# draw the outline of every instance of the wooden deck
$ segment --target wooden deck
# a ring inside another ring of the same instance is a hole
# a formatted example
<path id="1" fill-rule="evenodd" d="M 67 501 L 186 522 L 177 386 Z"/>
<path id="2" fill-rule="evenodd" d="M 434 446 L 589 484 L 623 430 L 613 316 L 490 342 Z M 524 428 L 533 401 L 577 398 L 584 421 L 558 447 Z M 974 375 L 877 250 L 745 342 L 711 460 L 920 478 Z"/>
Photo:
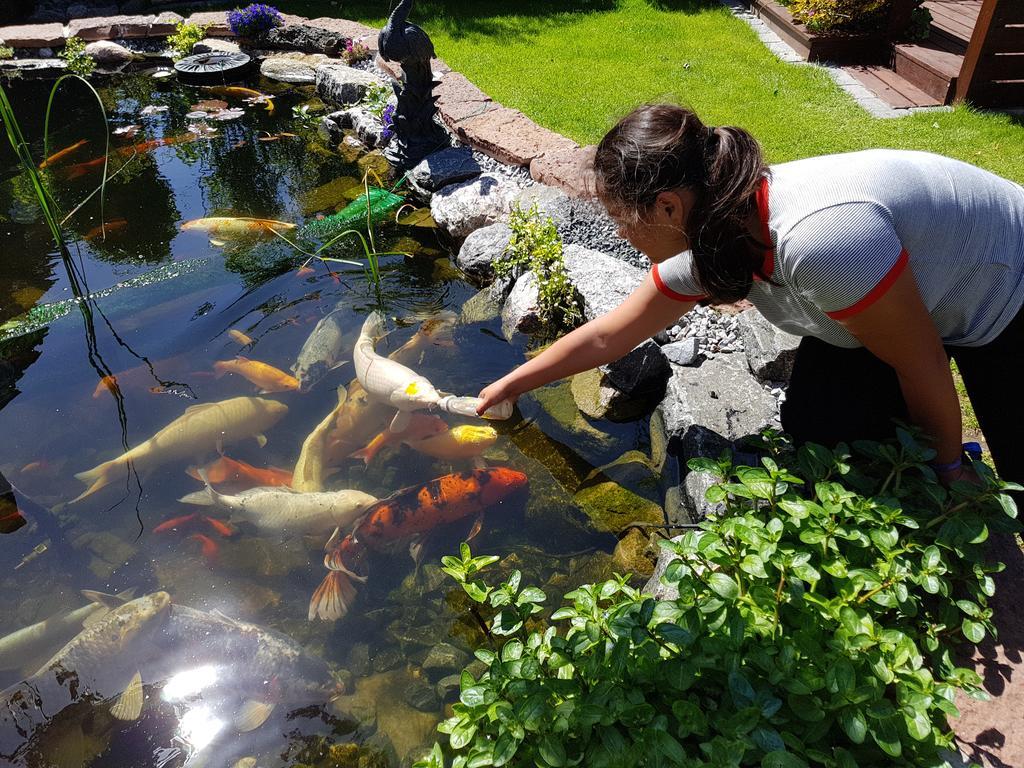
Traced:
<path id="1" fill-rule="evenodd" d="M 845 66 L 845 70 L 889 105 L 898 109 L 914 107 L 939 106 L 942 102 L 935 97 L 930 95 L 897 74 L 889 67 L 877 65 Z"/>
<path id="2" fill-rule="evenodd" d="M 931 36 L 933 41 L 945 44 L 946 49 L 956 53 L 964 53 L 969 42 L 982 6 L 982 0 L 927 0 L 922 4 L 932 14 Z"/>

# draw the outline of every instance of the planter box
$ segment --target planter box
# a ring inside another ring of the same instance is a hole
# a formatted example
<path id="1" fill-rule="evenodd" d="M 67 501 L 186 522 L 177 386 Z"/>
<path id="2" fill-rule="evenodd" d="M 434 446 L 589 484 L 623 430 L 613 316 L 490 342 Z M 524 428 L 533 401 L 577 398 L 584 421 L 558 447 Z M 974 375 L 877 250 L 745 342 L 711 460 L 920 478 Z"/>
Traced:
<path id="1" fill-rule="evenodd" d="M 810 31 L 806 26 L 795 21 L 789 11 L 783 6 L 771 0 L 750 0 L 750 11 L 763 21 L 789 45 L 808 61 L 827 61 L 839 64 L 861 64 L 887 61 L 889 45 L 882 30 L 870 33 L 818 33 Z"/>

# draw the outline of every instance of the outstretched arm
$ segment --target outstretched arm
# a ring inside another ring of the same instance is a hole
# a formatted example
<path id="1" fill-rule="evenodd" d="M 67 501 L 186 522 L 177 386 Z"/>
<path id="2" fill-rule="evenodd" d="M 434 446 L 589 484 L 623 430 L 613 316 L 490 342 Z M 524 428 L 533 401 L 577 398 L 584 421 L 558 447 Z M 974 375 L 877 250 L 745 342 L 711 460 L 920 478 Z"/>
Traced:
<path id="1" fill-rule="evenodd" d="M 658 290 L 649 273 L 645 279 L 622 304 L 607 314 L 589 322 L 558 340 L 542 353 L 484 389 L 480 394 L 483 401 L 477 412 L 481 412 L 504 399 L 514 399 L 525 392 L 563 378 L 619 359 L 644 340 L 654 335 L 694 307 L 695 302 L 685 302 L 667 297 Z"/>

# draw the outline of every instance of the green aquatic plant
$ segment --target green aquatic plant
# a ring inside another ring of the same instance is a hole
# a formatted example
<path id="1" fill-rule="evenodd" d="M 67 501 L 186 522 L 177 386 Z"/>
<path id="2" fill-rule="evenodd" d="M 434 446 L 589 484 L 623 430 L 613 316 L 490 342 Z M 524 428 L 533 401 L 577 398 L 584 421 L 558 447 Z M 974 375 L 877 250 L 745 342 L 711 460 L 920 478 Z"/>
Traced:
<path id="1" fill-rule="evenodd" d="M 183 21 L 177 24 L 174 34 L 170 35 L 167 39 L 168 48 L 172 51 L 174 59 L 179 59 L 190 55 L 195 44 L 204 39 L 209 28 L 209 24 L 200 25 Z"/>
<path id="2" fill-rule="evenodd" d="M 66 39 L 65 48 L 60 52 L 59 57 L 66 62 L 68 70 L 75 74 L 86 77 L 92 73 L 97 65 L 94 58 L 86 52 L 86 42 L 77 36 Z"/>
<path id="3" fill-rule="evenodd" d="M 14 58 L 14 50 L 12 47 L 2 44 L 2 41 L 0 41 L 0 60 L 8 60 Z"/>
<path id="4" fill-rule="evenodd" d="M 368 87 L 363 97 L 358 105 L 380 119 L 382 119 L 390 98 L 394 95 L 393 89 L 382 84 L 376 83 L 371 83 Z"/>
<path id="5" fill-rule="evenodd" d="M 487 667 L 478 675 L 462 671 L 459 701 L 439 728 L 449 739 L 415 764 L 419 768 L 482 766 L 758 766 L 776 768 L 887 766 L 948 766 L 955 739 L 946 718 L 958 716 L 957 690 L 985 698 L 975 670 L 957 666 L 957 644 L 977 644 L 993 632 L 990 601 L 1001 564 L 986 561 L 986 541 L 991 533 L 1007 535 L 1020 528 L 1009 492 L 1022 487 L 1000 481 L 984 464 L 974 463 L 982 484 L 958 483 L 944 489 L 926 463 L 935 455 L 904 430 L 896 442 L 860 442 L 831 450 L 811 443 L 796 450 L 785 437 L 771 431 L 762 434 L 760 466 L 736 466 L 727 453 L 718 460 L 693 459 L 689 467 L 717 478 L 706 497 L 722 511 L 662 546 L 671 559 L 660 582 L 672 595 L 660 600 L 640 592 L 623 576 L 573 589 L 545 619 L 547 594 L 522 582 L 518 570 L 494 585 L 478 576 L 496 557 L 474 557 L 464 544 L 460 556 L 443 558 L 443 569 L 461 585 L 485 629 L 475 657 Z"/>
<path id="6" fill-rule="evenodd" d="M 306 126 L 310 126 L 318 119 L 316 114 L 310 111 L 310 105 L 306 104 L 295 106 L 292 107 L 292 118 Z"/>
<path id="7" fill-rule="evenodd" d="M 570 328 L 581 322 L 583 318 L 575 291 L 568 277 L 564 263 L 561 239 L 553 222 L 549 217 L 542 221 L 535 204 L 525 212 L 517 203 L 510 214 L 509 223 L 512 234 L 504 254 L 494 261 L 494 272 L 499 277 L 516 277 L 528 271 L 533 273 L 538 285 L 538 301 L 542 322 L 551 329 Z"/>

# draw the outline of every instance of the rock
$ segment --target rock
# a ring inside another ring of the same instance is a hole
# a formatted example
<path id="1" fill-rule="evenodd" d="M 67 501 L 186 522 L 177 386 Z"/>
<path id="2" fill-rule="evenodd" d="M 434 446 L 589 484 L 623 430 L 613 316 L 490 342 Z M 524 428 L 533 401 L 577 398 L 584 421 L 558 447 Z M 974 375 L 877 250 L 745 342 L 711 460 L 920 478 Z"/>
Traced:
<path id="1" fill-rule="evenodd" d="M 421 666 L 424 670 L 428 671 L 445 673 L 460 672 L 470 660 L 470 655 L 464 651 L 448 643 L 439 643 L 431 648 Z"/>
<path id="2" fill-rule="evenodd" d="M 485 174 L 475 179 L 447 186 L 435 193 L 430 202 L 431 214 L 438 225 L 457 238 L 465 237 L 475 230 L 503 219 L 510 213 L 512 200 L 517 188 L 510 182 L 495 175 Z"/>
<path id="3" fill-rule="evenodd" d="M 372 151 L 358 158 L 356 162 L 357 167 L 364 173 L 371 172 L 370 178 L 374 180 L 374 173 L 378 179 L 387 179 L 390 173 L 391 167 L 387 159 L 378 151 Z"/>
<path id="4" fill-rule="evenodd" d="M 371 665 L 369 651 L 369 645 L 364 642 L 358 642 L 353 645 L 349 653 L 348 662 L 348 667 L 354 676 L 363 677 L 369 674 L 371 669 Z"/>
<path id="5" fill-rule="evenodd" d="M 435 687 L 436 694 L 443 704 L 458 700 L 461 684 L 461 674 L 453 674 L 442 678 L 438 681 Z"/>
<path id="6" fill-rule="evenodd" d="M 700 345 L 698 337 L 688 337 L 676 342 L 669 343 L 662 346 L 661 351 L 669 362 L 681 366 L 685 366 L 692 365 L 698 358 L 700 354 Z"/>
<path id="7" fill-rule="evenodd" d="M 240 47 L 235 43 L 230 41 L 217 38 L 205 38 L 193 45 L 192 52 L 194 54 L 218 52 L 219 53 L 236 53 L 240 52 Z"/>
<path id="8" fill-rule="evenodd" d="M 494 277 L 493 262 L 504 254 L 513 232 L 508 225 L 502 222 L 498 222 L 471 232 L 464 241 L 456 258 L 457 265 L 471 277 L 482 282 L 489 282 Z"/>
<path id="9" fill-rule="evenodd" d="M 375 653 L 372 660 L 372 666 L 375 673 L 380 673 L 388 671 L 400 666 L 404 663 L 405 659 L 402 653 L 395 649 L 384 648 Z"/>
<path id="10" fill-rule="evenodd" d="M 321 117 L 318 126 L 318 133 L 329 145 L 333 146 L 339 144 L 345 138 L 344 129 L 351 126 L 344 126 L 341 121 L 348 118 L 348 110 L 340 110 L 332 113 L 326 116 Z"/>
<path id="11" fill-rule="evenodd" d="M 539 332 L 543 326 L 541 319 L 539 305 L 539 292 L 537 282 L 532 272 L 526 272 L 517 279 L 502 308 L 502 332 L 506 339 L 511 340 L 517 332 L 529 334 Z"/>
<path id="12" fill-rule="evenodd" d="M 655 558 L 650 555 L 650 539 L 637 528 L 631 528 L 617 544 L 613 553 L 613 560 L 616 571 L 622 573 L 632 573 L 646 578 L 652 575 L 655 565 Z"/>
<path id="13" fill-rule="evenodd" d="M 46 23 L 44 24 L 35 24 L 0 27 L 0 39 L 4 40 L 6 45 L 15 48 L 37 48 L 63 46 L 65 40 L 63 23 Z"/>
<path id="14" fill-rule="evenodd" d="M 577 454 L 582 452 L 605 456 L 614 443 L 613 438 L 584 419 L 577 407 L 572 396 L 570 382 L 562 381 L 556 384 L 533 390 L 531 394 L 554 423 L 542 424 L 543 429 L 566 446 L 572 446 L 571 450 Z M 577 476 L 568 478 L 563 475 L 558 475 L 560 481 L 570 490 L 575 490 L 586 475 L 592 471 L 592 466 L 575 467 L 582 472 Z"/>
<path id="15" fill-rule="evenodd" d="M 403 693 L 403 700 L 411 707 L 422 712 L 433 712 L 437 710 L 440 704 L 435 688 L 425 680 L 421 679 L 416 679 L 406 687 Z"/>
<path id="16" fill-rule="evenodd" d="M 627 525 L 637 522 L 643 523 L 660 524 L 664 522 L 664 514 L 661 505 L 642 497 L 615 482 L 608 480 L 583 487 L 574 494 L 574 500 L 588 517 L 596 530 L 616 534 L 620 533 Z"/>
<path id="17" fill-rule="evenodd" d="M 14 73 L 19 77 L 33 79 L 37 78 L 41 79 L 54 78 L 64 74 L 67 68 L 66 62 L 61 59 L 41 59 L 24 59 L 0 60 L 0 72 Z"/>
<path id="18" fill-rule="evenodd" d="M 341 105 L 350 105 L 360 102 L 371 84 L 380 84 L 381 80 L 373 74 L 346 66 L 334 64 L 324 64 L 317 67 L 315 71 L 315 80 L 317 93 L 323 101 L 331 102 Z"/>
<path id="19" fill-rule="evenodd" d="M 345 45 L 346 37 L 338 33 L 319 27 L 302 24 L 291 24 L 273 28 L 258 36 L 257 41 L 263 47 L 274 49 L 282 49 L 323 54 L 336 58 Z"/>
<path id="20" fill-rule="evenodd" d="M 212 11 L 210 12 L 197 12 L 190 15 L 187 21 L 190 24 L 207 27 L 206 34 L 212 37 L 234 37 L 235 33 L 231 31 L 230 27 L 227 23 L 227 11 Z"/>
<path id="21" fill-rule="evenodd" d="M 297 569 L 309 567 L 309 560 L 300 541 L 289 541 L 279 544 L 271 540 L 252 537 L 244 537 L 223 543 L 218 563 L 222 570 L 256 574 L 262 576 L 281 577 Z"/>
<path id="22" fill-rule="evenodd" d="M 377 29 L 365 25 L 358 22 L 332 17 L 320 17 L 303 21 L 305 25 L 333 32 L 340 35 L 344 38 L 349 38 L 364 44 L 372 51 L 377 51 Z"/>
<path id="23" fill-rule="evenodd" d="M 758 383 L 749 371 L 746 361 L 738 355 L 723 354 L 703 363 L 698 367 L 674 367 L 666 389 L 666 395 L 659 408 L 664 427 L 677 449 L 683 475 L 682 501 L 688 522 L 694 522 L 716 511 L 708 506 L 703 494 L 714 481 L 707 475 L 687 472 L 686 461 L 696 457 L 718 458 L 723 449 L 732 447 L 739 438 L 758 433 L 767 426 L 776 426 L 776 399 Z M 670 517 L 675 516 L 676 510 L 670 510 Z"/>
<path id="24" fill-rule="evenodd" d="M 672 601 L 679 599 L 677 586 L 662 584 L 662 578 L 668 565 L 678 558 L 675 554 L 664 548 L 659 546 L 659 551 L 653 572 L 642 590 L 643 593 L 652 597 L 657 600 Z M 673 537 L 672 541 L 677 541 L 683 537 Z"/>
<path id="25" fill-rule="evenodd" d="M 583 299 L 583 308 L 586 319 L 591 320 L 605 314 L 619 305 L 643 280 L 645 276 L 643 271 L 601 252 L 576 245 L 566 245 L 562 251 L 568 276 Z"/>
<path id="26" fill-rule="evenodd" d="M 774 326 L 757 309 L 751 309 L 738 314 L 738 334 L 743 343 L 750 369 L 759 380 L 766 382 L 788 382 L 791 375 L 801 337 L 786 332 Z"/>
<path id="27" fill-rule="evenodd" d="M 626 394 L 638 397 L 660 396 L 670 371 L 669 365 L 660 348 L 653 340 L 647 339 L 620 359 L 599 368 L 605 375 L 605 382 Z"/>
<path id="28" fill-rule="evenodd" d="M 383 139 L 383 133 L 384 129 L 382 121 L 374 114 L 367 110 L 356 107 L 348 110 L 351 126 L 359 140 L 370 149 L 375 149 L 386 143 Z"/>
<path id="29" fill-rule="evenodd" d="M 599 369 L 593 369 L 573 376 L 570 385 L 574 401 L 581 412 L 592 419 L 605 419 L 616 422 L 630 421 L 649 411 L 656 405 L 657 401 L 651 402 L 649 398 L 637 398 L 624 394 L 608 383 L 606 375 Z"/>
<path id="30" fill-rule="evenodd" d="M 85 53 L 93 57 L 100 66 L 115 67 L 123 65 L 133 60 L 136 56 L 132 51 L 116 43 L 106 40 L 101 40 L 88 43 L 85 47 Z"/>
<path id="31" fill-rule="evenodd" d="M 313 84 L 316 80 L 315 69 L 327 59 L 322 55 L 313 55 L 301 53 L 290 53 L 271 56 L 263 60 L 260 66 L 260 74 L 272 80 L 294 84 Z"/>
<path id="32" fill-rule="evenodd" d="M 520 111 L 501 106 L 486 109 L 481 114 L 458 121 L 453 128 L 455 134 L 462 141 L 505 163 L 512 165 L 529 165 L 533 159 L 549 152 L 576 147 L 574 142 L 550 130 L 537 125 Z"/>
<path id="33" fill-rule="evenodd" d="M 463 305 L 460 315 L 460 324 L 464 325 L 478 323 L 489 323 L 500 317 L 502 303 L 500 298 L 496 297 L 489 287 L 481 290 L 467 301 Z"/>
<path id="34" fill-rule="evenodd" d="M 116 569 L 124 565 L 136 553 L 136 548 L 109 531 L 86 532 L 74 540 L 72 544 L 75 549 L 85 548 L 92 556 L 88 565 L 89 569 L 97 579 L 104 580 L 109 579 Z"/>
<path id="35" fill-rule="evenodd" d="M 148 15 L 129 16 L 121 15 L 100 17 L 74 18 L 68 23 L 68 37 L 78 37 L 86 41 L 107 40 L 126 38 L 140 38 L 149 36 L 151 27 L 156 20 L 156 16 Z"/>
<path id="36" fill-rule="evenodd" d="M 482 174 L 482 168 L 473 156 L 472 150 L 468 147 L 453 147 L 438 151 L 428 156 L 413 168 L 409 174 L 410 180 L 423 189 L 429 192 L 434 192 L 444 187 L 474 178 Z"/>
<path id="37" fill-rule="evenodd" d="M 443 75 L 434 90 L 440 116 L 443 123 L 453 131 L 461 121 L 472 118 L 497 107 L 490 97 L 459 72 L 448 72 Z"/>
<path id="38" fill-rule="evenodd" d="M 542 184 L 558 188 L 573 197 L 586 198 L 592 194 L 592 166 L 596 146 L 590 145 L 584 147 L 568 147 L 549 150 L 534 158 L 529 164 L 531 177 Z"/>
<path id="39" fill-rule="evenodd" d="M 171 11 L 163 11 L 156 16 L 150 26 L 148 36 L 151 37 L 166 37 L 175 34 L 180 23 L 184 22 L 184 18 L 180 15 Z M 124 7 L 124 11 L 129 11 L 129 7 Z"/>

